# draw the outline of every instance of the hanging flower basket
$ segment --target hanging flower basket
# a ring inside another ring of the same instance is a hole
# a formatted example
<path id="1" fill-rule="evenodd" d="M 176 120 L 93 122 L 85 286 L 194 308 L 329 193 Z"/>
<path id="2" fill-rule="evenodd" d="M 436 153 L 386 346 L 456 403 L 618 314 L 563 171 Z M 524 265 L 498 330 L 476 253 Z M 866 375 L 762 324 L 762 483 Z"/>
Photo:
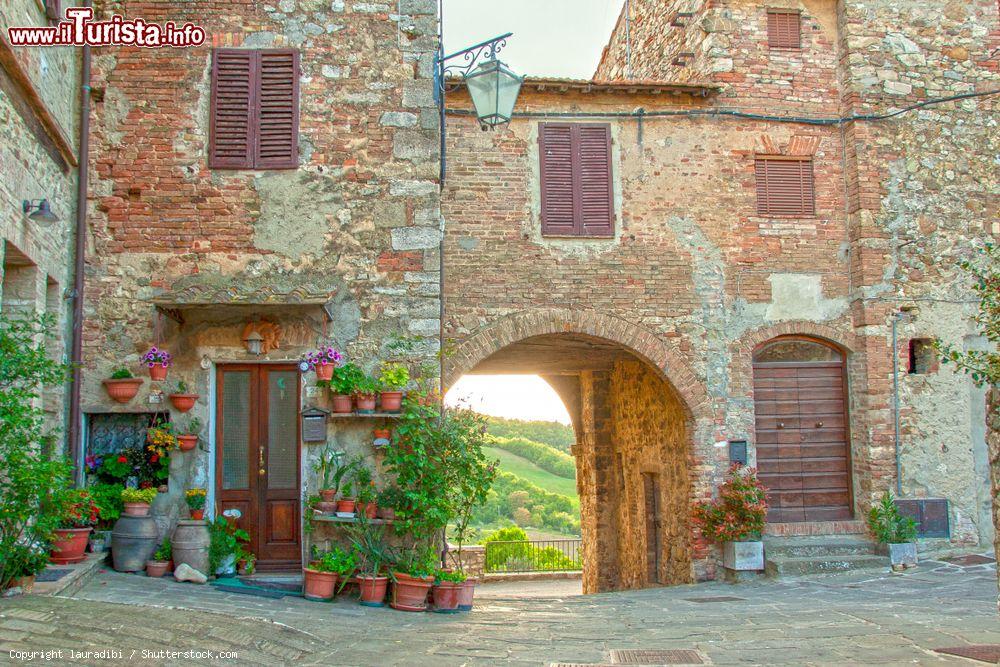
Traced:
<path id="1" fill-rule="evenodd" d="M 165 380 L 167 376 L 169 367 L 172 357 L 166 350 L 159 349 L 154 346 L 149 349 L 142 358 L 142 362 L 146 364 L 148 368 L 151 380 L 155 382 L 161 382 Z"/>
<path id="2" fill-rule="evenodd" d="M 340 352 L 331 346 L 322 346 L 318 350 L 308 353 L 305 358 L 308 363 L 310 368 L 316 373 L 317 380 L 324 381 L 331 381 L 335 369 L 344 363 L 344 357 Z"/>
<path id="3" fill-rule="evenodd" d="M 119 403 L 125 404 L 131 401 L 136 395 L 140 387 L 144 381 L 140 378 L 130 378 L 111 378 L 103 380 L 103 385 L 110 398 Z"/>

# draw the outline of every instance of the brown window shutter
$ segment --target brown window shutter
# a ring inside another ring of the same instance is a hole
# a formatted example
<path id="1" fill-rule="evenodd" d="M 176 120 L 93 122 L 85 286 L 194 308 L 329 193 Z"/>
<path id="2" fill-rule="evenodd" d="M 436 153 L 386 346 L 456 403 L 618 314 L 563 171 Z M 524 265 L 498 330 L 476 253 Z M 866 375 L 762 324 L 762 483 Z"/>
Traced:
<path id="1" fill-rule="evenodd" d="M 580 215 L 578 233 L 587 236 L 613 236 L 614 232 L 613 218 L 614 214 L 611 166 L 611 147 L 610 126 L 605 124 L 599 125 L 575 125 L 578 135 L 577 140 L 578 148 L 576 153 L 579 167 L 579 209 Z"/>
<path id="2" fill-rule="evenodd" d="M 755 159 L 755 172 L 758 215 L 782 217 L 806 217 L 815 215 L 815 200 L 813 162 L 811 158 L 789 158 L 781 156 L 766 156 Z"/>
<path id="3" fill-rule="evenodd" d="M 614 236 L 613 192 L 611 170 L 611 149 L 610 126 L 606 124 L 544 123 L 539 126 L 542 208 L 542 235 L 565 236 Z"/>
<path id="4" fill-rule="evenodd" d="M 801 49 L 801 14 L 796 10 L 768 9 L 768 43 L 770 48 L 781 49 Z"/>
<path id="5" fill-rule="evenodd" d="M 267 50 L 259 52 L 258 98 L 259 102 L 255 167 L 260 169 L 297 168 L 298 162 L 299 52 L 292 50 Z"/>
<path id="6" fill-rule="evenodd" d="M 576 208 L 574 193 L 574 164 L 572 132 L 572 125 L 561 123 L 544 123 L 539 125 L 542 233 L 549 235 L 573 235 L 575 230 Z"/>
<path id="7" fill-rule="evenodd" d="M 257 51 L 230 49 L 215 49 L 213 59 L 209 154 L 209 166 L 213 168 L 253 168 L 254 154 L 254 128 L 257 79 L 256 69 Z"/>
<path id="8" fill-rule="evenodd" d="M 45 13 L 50 25 L 54 25 L 61 21 L 63 17 L 60 0 L 44 0 Z"/>

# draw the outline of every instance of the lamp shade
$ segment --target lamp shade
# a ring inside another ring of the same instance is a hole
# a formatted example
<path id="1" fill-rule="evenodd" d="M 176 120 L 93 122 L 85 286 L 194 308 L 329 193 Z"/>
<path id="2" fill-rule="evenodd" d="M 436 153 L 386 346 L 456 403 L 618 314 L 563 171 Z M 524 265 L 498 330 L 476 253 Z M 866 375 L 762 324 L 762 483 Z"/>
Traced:
<path id="1" fill-rule="evenodd" d="M 524 78 L 517 75 L 500 61 L 492 59 L 482 63 L 464 76 L 480 124 L 485 127 L 495 127 L 509 122 Z"/>
<path id="2" fill-rule="evenodd" d="M 28 213 L 28 218 L 33 221 L 47 223 L 59 222 L 59 217 L 53 212 L 47 199 L 36 200 L 37 204 L 32 201 L 24 200 L 23 205 L 24 213 Z"/>
<path id="3" fill-rule="evenodd" d="M 261 355 L 263 351 L 263 345 L 264 339 L 258 331 L 252 330 L 244 340 L 247 351 L 251 354 L 257 356 Z"/>

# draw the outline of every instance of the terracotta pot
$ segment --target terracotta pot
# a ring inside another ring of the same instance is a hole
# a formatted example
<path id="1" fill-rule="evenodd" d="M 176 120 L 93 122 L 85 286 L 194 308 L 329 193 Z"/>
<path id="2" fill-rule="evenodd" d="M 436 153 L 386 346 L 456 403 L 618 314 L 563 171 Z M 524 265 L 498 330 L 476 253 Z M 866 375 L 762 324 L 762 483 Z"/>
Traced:
<path id="1" fill-rule="evenodd" d="M 332 397 L 332 409 L 333 413 L 344 414 L 352 412 L 353 407 L 352 404 L 352 396 L 343 394 L 334 394 Z"/>
<path id="2" fill-rule="evenodd" d="M 148 577 L 158 578 L 164 576 L 168 570 L 170 564 L 169 561 L 163 561 L 151 560 L 146 562 L 146 573 Z"/>
<path id="3" fill-rule="evenodd" d="M 355 397 L 358 412 L 374 412 L 376 407 L 376 394 L 356 394 Z"/>
<path id="4" fill-rule="evenodd" d="M 376 576 L 358 576 L 357 579 L 361 599 L 360 604 L 366 606 L 380 607 L 384 606 L 384 600 L 386 595 L 388 583 L 388 577 Z"/>
<path id="5" fill-rule="evenodd" d="M 391 429 L 373 429 L 373 439 L 391 439 Z"/>
<path id="6" fill-rule="evenodd" d="M 459 598 L 463 584 L 461 583 L 443 581 L 434 585 L 433 595 L 435 611 L 439 613 L 454 613 L 458 611 Z"/>
<path id="7" fill-rule="evenodd" d="M 129 378 L 125 379 L 105 379 L 102 383 L 110 398 L 120 403 L 129 403 L 136 395 L 140 387 L 144 381 L 142 378 Z"/>
<path id="8" fill-rule="evenodd" d="M 134 516 L 139 517 L 144 516 L 148 516 L 150 511 L 150 504 L 146 503 L 124 503 L 123 514 L 130 516 Z"/>
<path id="9" fill-rule="evenodd" d="M 377 503 L 373 502 L 367 503 L 358 501 L 356 505 L 357 512 L 364 515 L 369 519 L 376 519 L 378 508 Z"/>
<path id="10" fill-rule="evenodd" d="M 197 446 L 198 440 L 198 435 L 185 434 L 185 435 L 176 435 L 180 451 L 191 451 Z"/>
<path id="11" fill-rule="evenodd" d="M 327 514 L 333 513 L 337 511 L 337 501 L 327 502 L 322 501 L 314 504 L 314 509 L 318 510 L 319 512 Z"/>
<path id="12" fill-rule="evenodd" d="M 333 364 L 320 364 L 313 367 L 318 380 L 328 381 L 332 379 L 333 372 L 335 367 Z"/>
<path id="13" fill-rule="evenodd" d="M 469 578 L 461 584 L 461 588 L 458 595 L 458 610 L 463 611 L 471 611 L 473 604 L 474 593 L 477 580 L 473 578 Z"/>
<path id="14" fill-rule="evenodd" d="M 167 562 L 167 567 L 166 574 L 172 574 L 175 568 L 173 559 L 172 559 L 168 561 Z"/>
<path id="15" fill-rule="evenodd" d="M 392 599 L 389 605 L 394 609 L 417 612 L 426 610 L 428 593 L 432 587 L 434 580 L 432 576 L 421 578 L 411 576 L 407 574 L 395 572 L 394 574 L 396 581 L 393 587 Z"/>
<path id="16" fill-rule="evenodd" d="M 152 382 L 161 382 L 165 380 L 168 374 L 168 368 L 156 362 L 153 366 L 149 367 L 149 374 Z"/>
<path id="17" fill-rule="evenodd" d="M 50 561 L 54 564 L 69 564 L 83 562 L 86 558 L 86 550 L 89 534 L 93 529 L 89 528 L 61 529 L 56 529 L 50 552 Z"/>
<path id="18" fill-rule="evenodd" d="M 192 409 L 200 395 L 197 394 L 170 394 L 168 397 L 171 403 L 175 409 L 182 413 L 187 412 Z"/>
<path id="19" fill-rule="evenodd" d="M 189 512 L 191 520 L 195 520 L 199 521 L 204 519 L 204 508 L 200 509 L 189 509 Z"/>
<path id="20" fill-rule="evenodd" d="M 337 506 L 336 511 L 339 513 L 351 513 L 355 511 L 356 505 L 356 499 L 338 499 L 337 502 Z"/>
<path id="21" fill-rule="evenodd" d="M 330 503 L 331 502 L 335 502 L 337 490 L 333 489 L 320 489 L 319 494 L 324 502 Z"/>
<path id="22" fill-rule="evenodd" d="M 8 588 L 20 587 L 23 594 L 29 594 L 32 592 L 36 577 L 36 575 L 28 575 L 19 577 L 12 580 Z"/>
<path id="23" fill-rule="evenodd" d="M 381 407 L 384 412 L 397 412 L 401 410 L 402 399 L 403 395 L 401 391 L 383 391 L 381 394 Z"/>
<path id="24" fill-rule="evenodd" d="M 338 578 L 338 573 L 322 572 L 308 568 L 303 568 L 303 595 L 306 599 L 323 601 L 332 599 L 335 595 Z"/>
<path id="25" fill-rule="evenodd" d="M 389 521 L 393 521 L 395 517 L 395 513 L 394 508 L 390 507 L 383 507 L 379 506 L 377 509 L 377 517 L 384 520 Z"/>

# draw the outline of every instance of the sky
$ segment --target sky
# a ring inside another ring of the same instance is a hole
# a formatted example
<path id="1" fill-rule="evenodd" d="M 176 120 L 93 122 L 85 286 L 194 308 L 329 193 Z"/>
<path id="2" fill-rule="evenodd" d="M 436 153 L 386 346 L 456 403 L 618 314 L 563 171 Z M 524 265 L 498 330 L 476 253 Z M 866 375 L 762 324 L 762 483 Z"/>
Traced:
<path id="1" fill-rule="evenodd" d="M 624 0 L 506 0 L 497 4 L 470 0 L 443 0 L 444 49 L 449 54 L 507 32 L 514 33 L 499 57 L 519 74 L 525 75 L 590 79 L 616 22 Z"/>
<path id="2" fill-rule="evenodd" d="M 555 421 L 570 425 L 569 416 L 560 398 L 546 382 L 536 375 L 465 375 L 446 394 L 446 401 L 448 405 L 470 408 L 478 412 L 495 416 L 528 420 Z"/>

